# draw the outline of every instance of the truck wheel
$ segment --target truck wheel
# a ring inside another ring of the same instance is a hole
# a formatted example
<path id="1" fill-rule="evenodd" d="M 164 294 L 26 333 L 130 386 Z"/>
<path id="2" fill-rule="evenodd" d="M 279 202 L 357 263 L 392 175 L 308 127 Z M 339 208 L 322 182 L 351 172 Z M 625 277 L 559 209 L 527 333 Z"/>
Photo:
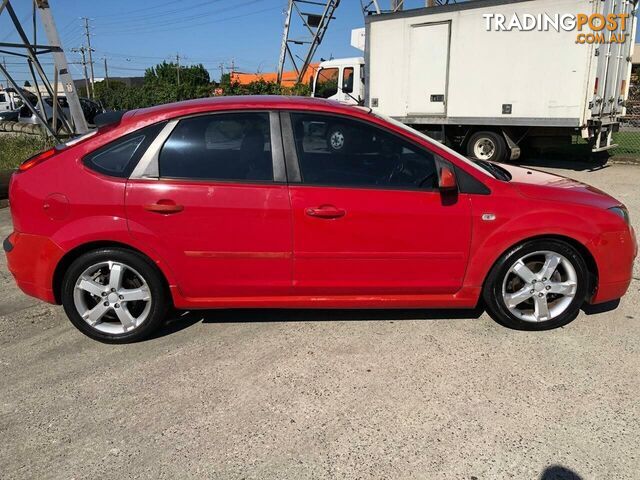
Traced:
<path id="1" fill-rule="evenodd" d="M 339 153 L 343 153 L 347 151 L 350 146 L 349 136 L 344 126 L 340 125 L 335 125 L 330 127 L 327 135 L 327 143 L 330 149 L 334 152 Z"/>
<path id="2" fill-rule="evenodd" d="M 506 160 L 506 155 L 507 149 L 505 139 L 499 134 L 488 131 L 481 131 L 473 134 L 470 138 L 467 144 L 467 155 L 472 158 L 483 160 L 501 162 Z"/>

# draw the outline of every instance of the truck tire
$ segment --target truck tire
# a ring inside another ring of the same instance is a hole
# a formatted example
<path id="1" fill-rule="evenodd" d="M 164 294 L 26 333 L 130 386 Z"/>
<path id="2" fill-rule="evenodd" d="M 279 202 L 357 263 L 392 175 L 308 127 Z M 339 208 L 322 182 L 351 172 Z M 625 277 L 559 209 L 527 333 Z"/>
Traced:
<path id="1" fill-rule="evenodd" d="M 489 131 L 480 131 L 473 134 L 470 138 L 467 144 L 467 155 L 473 159 L 501 162 L 506 161 L 507 155 L 507 148 L 505 140 L 500 134 Z"/>
<path id="2" fill-rule="evenodd" d="M 328 145 L 331 150 L 336 153 L 346 153 L 351 146 L 351 141 L 350 136 L 347 129 L 342 125 L 338 124 L 336 125 L 332 125 L 329 129 L 326 136 Z"/>

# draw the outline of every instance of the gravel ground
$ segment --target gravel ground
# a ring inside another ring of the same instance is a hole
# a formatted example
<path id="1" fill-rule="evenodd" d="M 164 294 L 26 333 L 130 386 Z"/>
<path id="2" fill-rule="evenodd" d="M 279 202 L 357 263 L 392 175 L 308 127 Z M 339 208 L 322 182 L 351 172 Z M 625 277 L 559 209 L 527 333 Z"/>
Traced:
<path id="1" fill-rule="evenodd" d="M 114 478 L 335 479 L 421 478 L 428 479 L 640 479 L 640 402 L 640 271 L 636 263 L 636 279 L 617 310 L 581 316 L 564 329 L 541 333 L 513 332 L 494 323 L 485 313 L 462 311 L 222 311 L 189 313 L 173 321 L 161 335 L 147 342 L 125 346 L 108 346 L 89 340 L 71 326 L 60 308 L 40 303 L 19 293 L 1 258 L 0 271 L 0 478 Z M 638 231 L 640 216 L 640 166 L 614 165 L 598 170 L 560 171 L 613 193 L 629 206 Z M 8 209 L 0 210 L 0 235 L 11 231 Z"/>

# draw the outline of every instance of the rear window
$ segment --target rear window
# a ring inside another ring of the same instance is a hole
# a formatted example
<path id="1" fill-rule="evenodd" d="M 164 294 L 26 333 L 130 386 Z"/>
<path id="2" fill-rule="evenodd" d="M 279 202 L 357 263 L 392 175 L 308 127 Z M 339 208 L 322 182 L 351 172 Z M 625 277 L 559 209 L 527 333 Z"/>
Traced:
<path id="1" fill-rule="evenodd" d="M 106 175 L 125 178 L 129 176 L 142 156 L 153 140 L 164 126 L 165 122 L 146 127 L 124 136 L 102 147 L 84 158 L 85 165 L 91 169 Z"/>

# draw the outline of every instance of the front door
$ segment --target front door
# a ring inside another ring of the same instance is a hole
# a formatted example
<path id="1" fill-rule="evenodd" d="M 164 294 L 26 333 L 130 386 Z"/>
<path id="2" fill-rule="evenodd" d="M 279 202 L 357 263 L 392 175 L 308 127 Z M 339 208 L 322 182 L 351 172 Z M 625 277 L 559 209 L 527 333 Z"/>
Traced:
<path id="1" fill-rule="evenodd" d="M 300 174 L 300 183 L 290 184 L 294 237 L 294 291 L 301 295 L 364 295 L 453 293 L 461 288 L 468 259 L 471 237 L 471 216 L 469 199 L 463 194 L 445 198 L 437 189 L 437 166 L 442 160 L 429 151 L 374 125 L 342 117 L 308 113 L 290 113 L 296 155 Z"/>
<path id="2" fill-rule="evenodd" d="M 217 297 L 246 297 L 288 294 L 292 283 L 291 214 L 287 189 L 281 168 L 275 167 L 282 159 L 278 148 L 272 148 L 271 135 L 274 125 L 278 131 L 273 140 L 280 142 L 279 126 L 276 115 L 274 124 L 267 112 L 244 113 L 222 113 L 185 118 L 179 121 L 158 151 L 144 175 L 133 175 L 127 184 L 126 207 L 131 234 L 155 247 L 176 277 L 182 294 L 193 300 Z"/>

